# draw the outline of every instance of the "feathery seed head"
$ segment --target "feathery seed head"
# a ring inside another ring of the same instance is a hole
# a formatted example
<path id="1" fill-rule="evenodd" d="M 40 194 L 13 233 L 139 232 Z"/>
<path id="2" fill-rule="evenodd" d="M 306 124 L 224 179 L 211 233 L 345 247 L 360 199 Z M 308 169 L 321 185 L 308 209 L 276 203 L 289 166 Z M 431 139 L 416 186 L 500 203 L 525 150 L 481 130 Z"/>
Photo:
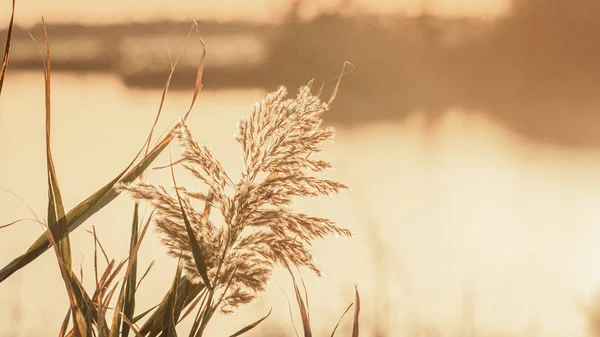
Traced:
<path id="1" fill-rule="evenodd" d="M 287 91 L 285 87 L 281 87 L 253 106 L 249 118 L 238 121 L 234 138 L 240 145 L 245 168 L 240 181 L 234 183 L 208 146 L 196 143 L 184 122 L 180 120 L 176 135 L 182 147 L 181 165 L 208 187 L 208 193 L 177 186 L 182 204 L 204 258 L 209 279 L 215 280 L 213 286 L 221 295 L 220 309 L 224 312 L 232 312 L 236 307 L 251 302 L 266 286 L 275 265 L 287 263 L 308 268 L 320 276 L 321 272 L 315 264 L 310 245 L 314 239 L 332 235 L 350 237 L 352 233 L 329 220 L 296 212 L 290 206 L 295 197 L 330 196 L 348 188 L 341 183 L 318 178 L 313 175 L 333 167 L 327 161 L 312 159 L 311 154 L 320 151 L 323 143 L 333 140 L 336 131 L 332 128 L 321 128 L 322 116 L 328 109 L 328 105 L 310 93 L 310 86 L 303 86 L 295 98 L 286 99 Z M 157 210 L 156 229 L 169 254 L 182 259 L 186 275 L 192 282 L 201 283 L 203 279 L 196 265 L 178 199 L 167 192 L 164 187 L 140 181 L 127 185 L 119 185 L 120 189 L 129 192 L 134 199 L 147 201 Z M 210 209 L 215 209 L 223 221 L 214 225 L 209 219 Z M 205 202 L 204 210 L 192 207 L 192 200 Z"/>

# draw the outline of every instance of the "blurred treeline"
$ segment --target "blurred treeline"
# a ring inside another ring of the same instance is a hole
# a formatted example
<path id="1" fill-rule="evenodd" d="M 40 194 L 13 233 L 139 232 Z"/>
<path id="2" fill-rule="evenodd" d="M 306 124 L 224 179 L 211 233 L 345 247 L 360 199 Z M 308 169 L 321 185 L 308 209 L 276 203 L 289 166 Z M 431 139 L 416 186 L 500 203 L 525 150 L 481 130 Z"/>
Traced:
<path id="1" fill-rule="evenodd" d="M 457 108 L 481 113 L 523 136 L 534 140 L 569 146 L 595 146 L 600 145 L 600 35 L 600 0 L 514 0 L 510 12 L 491 22 L 473 19 L 449 19 L 437 18 L 425 12 L 414 20 L 403 17 L 385 18 L 367 17 L 347 18 L 335 13 L 324 14 L 309 22 L 301 22 L 291 14 L 286 29 L 269 62 L 283 78 L 296 84 L 308 78 L 327 80 L 335 76 L 345 60 L 351 61 L 357 69 L 343 79 L 343 88 L 338 97 L 336 112 L 328 117 L 336 122 L 354 124 L 359 121 L 402 119 L 415 111 L 423 111 L 432 123 L 448 108 Z M 334 85 L 330 81 L 327 86 L 331 89 Z"/>
<path id="2" fill-rule="evenodd" d="M 493 19 L 435 17 L 425 9 L 417 18 L 400 15 L 374 16 L 359 10 L 352 14 L 341 14 L 352 6 L 351 1 L 343 1 L 339 7 L 309 20 L 300 20 L 303 0 L 295 0 L 281 25 L 232 22 L 200 22 L 200 36 L 206 36 L 209 52 L 204 82 L 206 90 L 233 87 L 261 87 L 271 90 L 282 84 L 295 88 L 313 78 L 317 88 L 324 84 L 324 95 L 331 93 L 345 61 L 352 62 L 354 71 L 344 76 L 333 110 L 325 116 L 329 122 L 354 126 L 375 122 L 401 121 L 416 112 L 423 113 L 430 126 L 450 109 L 479 114 L 530 140 L 570 147 L 596 147 L 600 146 L 600 21 L 600 0 L 514 0 L 508 13 Z M 114 71 L 129 86 L 162 88 L 169 69 L 164 46 L 170 43 L 179 46 L 189 28 L 189 22 L 123 23 L 104 27 L 49 24 L 56 71 Z M 17 28 L 10 67 L 41 67 L 37 50 L 24 30 Z M 193 87 L 196 63 L 201 51 L 200 44 L 191 43 L 189 56 L 179 64 L 172 89 Z M 43 36 L 40 25 L 29 30 L 41 40 Z"/>

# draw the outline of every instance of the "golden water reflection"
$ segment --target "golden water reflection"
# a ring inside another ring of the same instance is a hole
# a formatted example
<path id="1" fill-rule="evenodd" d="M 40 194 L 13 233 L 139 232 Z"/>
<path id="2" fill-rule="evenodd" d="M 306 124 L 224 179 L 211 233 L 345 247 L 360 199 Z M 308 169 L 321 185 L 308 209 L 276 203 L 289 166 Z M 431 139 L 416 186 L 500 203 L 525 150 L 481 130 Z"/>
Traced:
<path id="1" fill-rule="evenodd" d="M 473 291 L 472 309 L 479 332 L 508 332 L 522 336 L 532 324 L 539 324 L 540 336 L 582 336 L 583 322 L 576 301 L 587 301 L 600 283 L 600 248 L 596 247 L 600 231 L 600 155 L 595 151 L 564 150 L 527 143 L 474 114 L 452 109 L 432 128 L 427 128 L 417 110 L 405 124 L 384 124 L 355 129 L 339 129 L 336 143 L 326 149 L 336 168 L 330 175 L 350 185 L 354 190 L 334 198 L 300 203 L 309 211 L 332 218 L 356 232 L 356 239 L 319 241 L 314 250 L 327 278 L 322 281 L 307 275 L 315 329 L 327 335 L 353 296 L 353 283 L 357 283 L 363 298 L 363 327 L 366 337 L 372 325 L 385 321 L 382 313 L 374 319 L 375 305 L 385 304 L 378 294 L 388 298 L 386 323 L 392 335 L 400 335 L 414 322 L 431 323 L 449 334 L 460 330 L 468 291 Z M 128 90 L 114 77 L 97 75 L 75 76 L 58 74 L 53 77 L 53 153 L 66 207 L 70 208 L 96 190 L 126 166 L 142 144 L 158 106 L 160 92 Z M 41 73 L 9 73 L 0 102 L 0 188 L 13 191 L 26 200 L 39 216 L 44 217 L 46 196 L 45 179 L 43 84 Z M 0 286 L 0 336 L 14 330 L 13 315 L 19 307 L 21 336 L 44 336 L 57 330 L 68 306 L 55 260 L 50 252 Z M 241 169 L 240 154 L 232 137 L 237 119 L 247 115 L 252 102 L 265 94 L 261 91 L 203 91 L 189 123 L 197 139 L 207 142 L 231 173 Z M 132 203 L 124 196 L 87 221 L 72 237 L 75 266 L 83 262 L 86 286 L 93 286 L 93 252 L 91 236 L 83 230 L 95 225 L 110 255 L 118 259 L 126 255 Z M 282 335 L 293 335 L 286 300 L 278 286 L 291 296 L 290 282 L 284 273 L 279 273 L 262 300 L 233 318 L 217 319 L 210 329 L 219 335 L 229 334 L 273 308 L 275 313 L 264 327 L 281 326 Z M 157 262 L 143 286 L 139 308 L 146 308 L 160 300 L 162 292 L 169 286 L 175 265 L 151 233 L 142 247 L 141 265 Z M 0 265 L 4 265 L 24 250 L 42 230 L 34 223 L 23 223 L 0 232 Z M 191 93 L 179 92 L 170 95 L 158 130 L 163 130 L 188 108 Z M 1 193 L 0 224 L 30 216 L 26 207 L 9 194 Z M 169 183 L 167 172 L 153 170 L 148 179 Z M 166 164 L 168 156 L 162 156 L 157 165 Z M 181 178 L 180 184 L 196 182 Z M 373 246 L 380 255 L 372 256 Z"/>

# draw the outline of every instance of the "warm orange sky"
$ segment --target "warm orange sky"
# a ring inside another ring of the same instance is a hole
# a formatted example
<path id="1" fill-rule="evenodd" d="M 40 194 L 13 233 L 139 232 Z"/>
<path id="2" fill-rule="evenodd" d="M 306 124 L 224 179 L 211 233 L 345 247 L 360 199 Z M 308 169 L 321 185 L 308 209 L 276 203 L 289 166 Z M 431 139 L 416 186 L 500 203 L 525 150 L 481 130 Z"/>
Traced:
<path id="1" fill-rule="evenodd" d="M 252 20 L 267 21 L 274 19 L 287 8 L 290 0 L 229 0 L 209 1 L 187 0 L 104 0 L 100 1 L 80 0 L 17 0 L 17 23 L 24 25 L 30 25 L 39 21 L 42 14 L 48 21 L 111 22 L 129 20 L 146 20 L 150 18 L 185 18 L 186 13 L 198 19 L 207 18 L 217 18 L 222 20 L 247 18 Z M 494 15 L 502 12 L 507 8 L 509 0 L 351 0 L 350 2 L 376 12 L 402 11 L 410 13 L 417 13 L 422 3 L 428 3 L 432 11 L 444 15 L 463 15 L 486 16 Z M 319 1 L 307 1 L 308 12 L 313 12 L 318 8 L 324 8 L 335 6 L 341 0 L 323 0 Z M 10 0 L 2 0 L 0 10 L 0 25 L 4 26 L 9 17 Z"/>

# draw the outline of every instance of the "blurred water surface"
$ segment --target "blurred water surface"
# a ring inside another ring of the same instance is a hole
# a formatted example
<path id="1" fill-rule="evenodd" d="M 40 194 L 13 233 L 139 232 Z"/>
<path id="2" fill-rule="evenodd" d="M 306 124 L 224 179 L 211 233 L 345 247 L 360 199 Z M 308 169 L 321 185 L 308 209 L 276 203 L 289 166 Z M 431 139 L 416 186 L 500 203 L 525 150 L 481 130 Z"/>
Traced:
<path id="1" fill-rule="evenodd" d="M 307 211 L 332 218 L 357 233 L 355 239 L 330 239 L 317 243 L 314 250 L 327 278 L 321 280 L 306 274 L 315 328 L 320 335 L 329 332 L 345 308 L 353 299 L 353 284 L 357 283 L 363 297 L 363 336 L 370 336 L 375 324 L 387 327 L 391 336 L 402 336 L 412 324 L 434 325 L 449 336 L 459 332 L 466 316 L 475 323 L 482 337 L 497 332 L 519 336 L 537 326 L 540 336 L 583 336 L 583 319 L 576 303 L 590 299 L 600 281 L 598 237 L 600 232 L 600 154 L 591 150 L 560 149 L 526 142 L 473 113 L 449 109 L 434 127 L 428 127 L 418 110 L 404 123 L 338 129 L 337 143 L 328 145 L 325 154 L 337 168 L 327 175 L 349 184 L 353 190 L 331 199 L 309 200 L 298 205 Z M 94 74 L 80 76 L 56 74 L 52 83 L 52 146 L 56 168 L 66 207 L 70 209 L 120 172 L 140 149 L 159 105 L 160 91 L 127 89 L 116 77 Z M 8 73 L 0 102 L 0 188 L 19 194 L 41 219 L 45 216 L 47 195 L 45 171 L 43 77 L 41 73 Z M 0 336 L 44 336 L 57 332 L 68 305 L 54 256 L 51 251 L 0 285 Z M 201 142 L 207 142 L 234 177 L 241 168 L 240 153 L 232 137 L 237 120 L 249 114 L 251 104 L 266 93 L 261 90 L 225 91 L 204 90 L 189 120 L 193 135 Z M 124 195 L 90 219 L 72 235 L 74 266 L 83 265 L 84 285 L 93 286 L 93 240 L 86 231 L 95 226 L 110 256 L 119 259 L 126 255 L 133 203 Z M 293 331 L 283 290 L 293 299 L 288 276 L 280 271 L 262 299 L 233 317 L 217 318 L 210 327 L 215 336 L 228 335 L 274 308 L 274 313 L 263 325 L 274 335 L 291 336 Z M 141 251 L 141 270 L 153 260 L 157 263 L 140 289 L 139 312 L 158 302 L 171 281 L 176 262 L 168 257 L 151 231 Z M 0 232 L 0 263 L 2 267 L 27 248 L 42 231 L 36 223 L 24 222 Z M 192 91 L 169 94 L 156 137 L 188 109 Z M 0 224 L 32 216 L 24 205 L 8 193 L 0 192 Z M 170 185 L 168 172 L 153 169 L 147 179 Z M 178 182 L 183 185 L 198 183 L 183 176 Z M 156 166 L 168 163 L 167 152 L 156 162 Z"/>

